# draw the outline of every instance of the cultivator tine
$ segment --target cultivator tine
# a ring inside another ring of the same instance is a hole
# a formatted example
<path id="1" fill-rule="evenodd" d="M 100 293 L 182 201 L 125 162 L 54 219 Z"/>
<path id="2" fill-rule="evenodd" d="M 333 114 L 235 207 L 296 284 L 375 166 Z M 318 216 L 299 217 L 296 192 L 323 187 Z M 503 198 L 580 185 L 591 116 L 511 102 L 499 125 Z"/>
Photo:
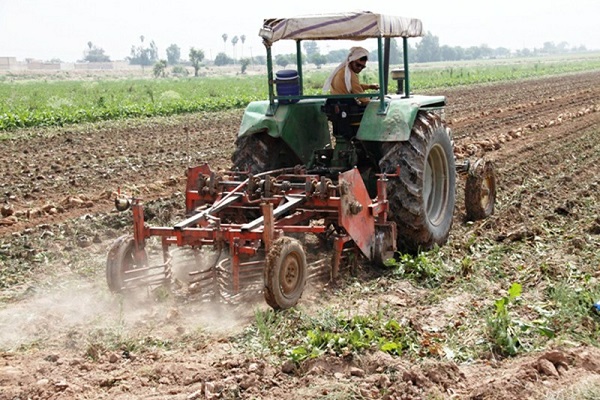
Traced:
<path id="1" fill-rule="evenodd" d="M 204 280 L 196 282 L 189 287 L 189 294 L 198 294 L 201 299 L 207 301 L 213 301 L 215 296 L 213 279 L 207 279 L 209 280 Z"/>
<path id="2" fill-rule="evenodd" d="M 170 265 L 171 259 L 170 256 L 165 263 L 153 266 L 138 268 L 122 272 L 124 276 L 122 290 L 132 290 L 147 287 L 163 285 L 163 284 L 171 282 Z M 157 270 L 162 269 L 162 271 L 148 274 L 148 272 Z"/>
<path id="3" fill-rule="evenodd" d="M 214 272 L 215 264 L 220 256 L 220 252 L 207 247 L 195 247 L 193 248 L 174 248 L 173 253 L 171 267 L 174 282 L 177 282 L 181 288 L 186 289 L 189 294 L 199 295 L 202 298 L 213 296 L 214 290 L 213 291 Z"/>
<path id="4" fill-rule="evenodd" d="M 243 262 L 239 265 L 239 287 L 236 293 L 233 283 L 233 270 L 230 258 L 225 258 L 218 263 L 215 269 L 215 290 L 218 297 L 225 302 L 230 303 L 234 303 L 249 299 L 260 294 L 264 285 L 263 280 L 264 260 Z"/>
<path id="5" fill-rule="evenodd" d="M 170 279 L 165 277 L 165 273 L 154 273 L 156 274 L 147 275 L 126 279 L 122 282 L 126 285 L 122 289 L 128 290 L 148 287 L 161 285 L 166 283 L 170 283 Z"/>
<path id="6" fill-rule="evenodd" d="M 316 281 L 320 280 L 329 279 L 331 274 L 331 258 L 323 258 L 325 259 L 320 259 L 311 263 L 307 265 L 308 274 L 307 279 L 309 281 Z"/>
<path id="7" fill-rule="evenodd" d="M 158 265 L 140 268 L 132 269 L 133 270 L 124 271 L 125 276 L 133 274 L 138 274 L 142 272 L 147 272 L 152 270 L 161 268 L 165 270 L 166 272 L 167 267 L 167 263 Z M 137 278 L 131 278 L 129 279 L 125 279 L 125 281 L 136 279 Z"/>
<path id="8" fill-rule="evenodd" d="M 189 275 L 195 278 L 190 281 L 190 284 L 193 284 L 202 282 L 207 281 L 211 281 L 214 279 L 213 272 L 213 268 L 209 268 L 208 270 L 191 272 Z"/>
<path id="9" fill-rule="evenodd" d="M 223 301 L 229 304 L 240 304 L 246 302 L 250 302 L 255 299 L 261 296 L 263 287 L 262 284 L 260 287 L 256 287 L 248 288 L 234 295 L 231 295 L 227 293 L 222 293 L 220 296 Z"/>
<path id="10" fill-rule="evenodd" d="M 210 298 L 214 297 L 214 283 L 213 268 L 210 268 L 207 270 L 190 273 L 190 276 L 194 278 L 190 282 L 189 290 L 193 293 L 200 293 L 202 297 L 206 297 Z"/>

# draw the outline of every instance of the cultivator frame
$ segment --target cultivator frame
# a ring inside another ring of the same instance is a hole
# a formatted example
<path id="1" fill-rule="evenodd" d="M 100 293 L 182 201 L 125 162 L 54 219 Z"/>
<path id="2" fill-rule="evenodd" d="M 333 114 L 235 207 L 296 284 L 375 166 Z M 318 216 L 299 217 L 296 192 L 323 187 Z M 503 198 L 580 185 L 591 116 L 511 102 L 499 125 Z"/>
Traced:
<path id="1" fill-rule="evenodd" d="M 122 292 L 142 286 L 149 287 L 172 283 L 172 256 L 170 250 L 173 246 L 195 249 L 211 246 L 219 252 L 225 251 L 229 256 L 210 267 L 190 273 L 190 282 L 205 289 L 219 281 L 222 287 L 229 279 L 223 279 L 223 275 L 230 273 L 230 297 L 243 293 L 245 283 L 255 282 L 258 275 L 264 279 L 265 300 L 275 308 L 288 308 L 297 302 L 303 290 L 308 273 L 303 246 L 294 246 L 298 234 L 311 234 L 334 247 L 328 274 L 331 279 L 337 278 L 345 252 L 361 253 L 372 262 L 382 263 L 396 251 L 396 227 L 394 222 L 388 221 L 387 180 L 399 174 L 378 174 L 377 197 L 371 200 L 358 169 L 354 168 L 339 174 L 335 181 L 326 176 L 308 173 L 301 167 L 282 169 L 256 174 L 229 171 L 216 173 L 205 164 L 188 169 L 186 191 L 186 219 L 171 227 L 150 227 L 145 222 L 142 202 L 138 199 L 131 199 L 133 215 L 133 236 L 118 239 L 109 252 L 107 274 L 110 289 L 116 292 Z M 153 266 L 148 265 L 146 242 L 150 237 L 160 237 L 164 262 Z M 281 256 L 279 248 L 285 242 L 296 249 L 278 265 L 268 261 Z"/>

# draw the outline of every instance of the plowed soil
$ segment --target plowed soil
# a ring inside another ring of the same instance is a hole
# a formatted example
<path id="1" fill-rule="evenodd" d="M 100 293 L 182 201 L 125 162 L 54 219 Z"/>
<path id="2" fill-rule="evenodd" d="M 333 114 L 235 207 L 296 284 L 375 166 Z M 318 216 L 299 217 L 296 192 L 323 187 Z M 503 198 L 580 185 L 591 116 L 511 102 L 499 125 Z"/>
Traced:
<path id="1" fill-rule="evenodd" d="M 600 388 L 600 350 L 592 344 L 548 342 L 537 351 L 506 358 L 480 356 L 462 363 L 440 355 L 417 361 L 374 351 L 355 358 L 324 356 L 296 366 L 242 350 L 234 338 L 254 322 L 253 310 L 266 307 L 261 302 L 216 308 L 184 299 L 162 302 L 124 301 L 109 294 L 103 273 L 106 254 L 115 237 L 130 231 L 130 216 L 115 213 L 113 200 L 117 191 L 139 195 L 147 202 L 154 221 L 168 221 L 182 215 L 185 167 L 207 162 L 215 169 L 228 167 L 243 112 L 238 111 L 15 132 L 17 138 L 0 142 L 0 186 L 1 190 L 0 247 L 0 399 L 144 399 L 259 398 L 271 399 L 338 398 L 387 398 L 542 399 L 589 385 Z M 587 270 L 592 281 L 600 277 L 600 71 L 447 90 L 446 121 L 452 129 L 457 160 L 484 157 L 495 164 L 498 180 L 498 197 L 494 215 L 485 220 L 467 224 L 461 191 L 464 182 L 460 179 L 454 225 L 445 255 L 460 260 L 467 251 L 474 260 L 473 241 L 506 243 L 505 253 L 498 256 L 504 272 L 529 270 L 529 291 L 544 284 L 539 269 L 556 274 L 580 268 Z M 360 307 L 376 308 L 379 301 L 396 303 L 398 316 L 420 326 L 444 326 L 462 319 L 466 308 L 492 302 L 508 289 L 492 282 L 488 294 L 465 293 L 455 286 L 444 304 L 429 305 L 423 300 L 432 294 L 407 282 L 394 281 L 379 298 L 362 298 Z M 332 303 L 343 309 L 348 299 L 326 286 L 304 294 L 300 306 L 313 313 Z M 107 345 L 113 340 L 130 341 L 130 347 L 115 349 Z M 600 320 L 592 315 L 586 328 L 600 332 Z M 531 249 L 551 244 L 543 260 Z M 461 339 L 466 347 L 477 340 L 466 334 Z M 482 317 L 473 324 L 485 324 Z"/>

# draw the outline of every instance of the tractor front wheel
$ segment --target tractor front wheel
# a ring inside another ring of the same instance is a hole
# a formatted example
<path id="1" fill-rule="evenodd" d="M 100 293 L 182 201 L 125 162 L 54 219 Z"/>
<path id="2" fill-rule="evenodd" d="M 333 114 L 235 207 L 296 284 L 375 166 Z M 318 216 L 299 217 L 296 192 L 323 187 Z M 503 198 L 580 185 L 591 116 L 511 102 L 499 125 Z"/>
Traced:
<path id="1" fill-rule="evenodd" d="M 387 186 L 390 211 L 389 218 L 396 223 L 398 249 L 413 253 L 430 249 L 435 245 L 441 245 L 446 242 L 452 225 L 455 202 L 455 163 L 451 138 L 444 124 L 439 116 L 425 111 L 419 111 L 408 141 L 390 142 L 383 144 L 383 156 L 379 163 L 381 172 L 392 173 L 400 166 L 400 177 L 390 178 Z"/>
<path id="2" fill-rule="evenodd" d="M 474 221 L 486 218 L 492 214 L 494 210 L 496 195 L 496 180 L 494 167 L 491 162 L 480 159 L 474 165 L 468 172 L 465 188 L 465 204 L 467 220 Z"/>
<path id="3" fill-rule="evenodd" d="M 264 272 L 264 296 L 267 303 L 275 309 L 287 309 L 296 305 L 302 294 L 306 283 L 307 275 L 307 265 L 306 256 L 303 247 L 299 241 L 288 237 L 282 237 L 273 243 L 267 255 L 265 271 Z"/>

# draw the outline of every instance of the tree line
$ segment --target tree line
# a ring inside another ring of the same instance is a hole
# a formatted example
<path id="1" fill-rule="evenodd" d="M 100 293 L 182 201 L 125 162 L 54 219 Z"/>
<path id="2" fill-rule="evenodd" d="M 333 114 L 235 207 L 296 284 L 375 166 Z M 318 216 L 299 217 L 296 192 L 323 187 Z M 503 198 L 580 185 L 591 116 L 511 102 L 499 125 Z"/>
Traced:
<path id="1" fill-rule="evenodd" d="M 415 46 L 409 43 L 408 50 L 408 56 L 409 62 L 429 62 L 452 61 L 517 57 L 525 57 L 573 52 L 587 52 L 586 46 L 570 47 L 567 42 L 562 42 L 557 45 L 552 42 L 545 42 L 542 47 L 531 50 L 526 48 L 514 51 L 504 47 L 492 48 L 485 44 L 465 48 L 458 46 L 439 45 L 439 37 L 427 32 Z M 348 53 L 348 49 L 331 51 L 322 55 L 316 42 L 303 42 L 303 48 L 307 62 L 318 66 L 330 63 L 338 63 L 344 60 Z M 401 64 L 403 59 L 403 51 L 401 41 L 392 38 L 390 42 L 390 64 Z M 296 54 L 276 56 L 275 62 L 282 66 L 296 62 Z M 368 58 L 375 62 L 378 58 L 377 50 L 372 50 Z"/>
<path id="2" fill-rule="evenodd" d="M 457 46 L 440 45 L 439 38 L 428 31 L 416 45 L 409 44 L 409 62 L 430 62 L 471 60 L 491 58 L 525 57 L 573 52 L 584 52 L 588 50 L 584 46 L 572 47 L 566 42 L 557 43 L 551 42 L 545 42 L 542 47 L 531 50 L 526 48 L 514 51 L 504 47 L 492 48 L 485 44 L 465 48 Z M 188 71 L 184 66 L 191 66 L 194 70 L 194 76 L 198 76 L 205 55 L 203 50 L 195 47 L 190 48 L 187 60 L 182 60 L 181 49 L 178 45 L 172 44 L 166 48 L 166 59 L 159 59 L 158 48 L 153 40 L 146 44 L 144 35 L 140 35 L 140 44 L 132 45 L 130 54 L 126 59 L 131 65 L 152 66 L 155 77 L 166 76 L 166 68 L 171 65 L 173 75 L 187 75 Z M 245 35 L 229 37 L 225 32 L 222 36 L 224 44 L 224 51 L 217 54 L 213 62 L 216 66 L 234 65 L 238 63 L 243 74 L 250 64 L 266 65 L 266 56 L 244 56 Z M 315 64 L 319 68 L 323 65 L 331 63 L 338 63 L 344 60 L 347 55 L 348 49 L 338 49 L 322 54 L 316 41 L 304 41 L 303 46 L 304 53 L 303 58 L 304 62 Z M 82 61 L 89 62 L 110 62 L 110 58 L 101 47 L 96 46 L 90 40 Z M 401 64 L 403 59 L 403 49 L 400 41 L 392 38 L 390 50 L 390 63 L 395 64 Z M 276 54 L 274 61 L 277 65 L 284 67 L 296 63 L 296 54 Z M 227 47 L 228 39 L 231 44 L 233 57 L 227 56 Z M 368 58 L 373 61 L 377 61 L 378 55 L 374 49 Z M 236 47 L 241 41 L 241 57 L 237 60 Z"/>

